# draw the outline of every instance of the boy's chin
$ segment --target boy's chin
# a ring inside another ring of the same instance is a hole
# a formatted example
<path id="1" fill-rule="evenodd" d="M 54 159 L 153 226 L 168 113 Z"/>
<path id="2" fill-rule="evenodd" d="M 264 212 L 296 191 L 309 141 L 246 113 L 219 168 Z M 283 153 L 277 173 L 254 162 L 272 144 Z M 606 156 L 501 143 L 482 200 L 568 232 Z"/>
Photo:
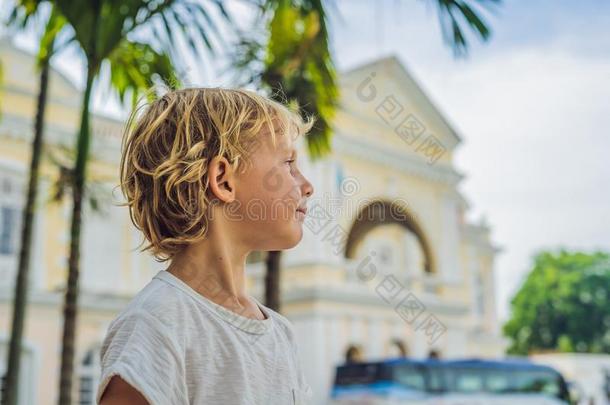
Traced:
<path id="1" fill-rule="evenodd" d="M 290 232 L 284 234 L 284 236 L 277 241 L 276 246 L 272 250 L 285 250 L 290 249 L 296 246 L 301 240 L 303 236 L 303 231 L 301 227 L 290 229 Z"/>

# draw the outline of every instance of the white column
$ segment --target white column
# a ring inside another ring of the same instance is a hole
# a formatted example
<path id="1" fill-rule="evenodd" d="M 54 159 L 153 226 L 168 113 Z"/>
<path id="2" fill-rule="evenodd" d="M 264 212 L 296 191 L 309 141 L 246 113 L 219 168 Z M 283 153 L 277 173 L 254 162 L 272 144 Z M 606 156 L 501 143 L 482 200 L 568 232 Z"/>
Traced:
<path id="1" fill-rule="evenodd" d="M 466 336 L 466 330 L 455 325 L 450 325 L 442 338 L 444 341 L 442 352 L 443 357 L 451 358 L 468 356 L 470 354 L 464 350 L 468 347 L 469 343 Z M 476 346 L 476 342 L 470 342 L 470 344 L 474 343 Z"/>
<path id="2" fill-rule="evenodd" d="M 424 333 L 421 331 L 415 331 L 412 335 L 412 357 L 417 358 L 426 358 L 430 350 L 430 348 L 426 342 Z"/>
<path id="3" fill-rule="evenodd" d="M 328 351 L 327 356 L 330 360 L 332 364 L 331 367 L 334 372 L 334 367 L 338 364 L 343 362 L 343 348 L 341 344 L 341 337 L 339 321 L 338 317 L 332 316 L 327 316 L 326 321 L 328 332 L 327 337 Z"/>
<path id="4" fill-rule="evenodd" d="M 385 344 L 387 340 L 387 336 L 382 335 L 382 327 L 383 319 L 376 319 L 372 318 L 368 323 L 368 329 L 369 327 L 368 335 L 369 337 L 367 342 L 365 342 L 368 346 L 369 357 L 374 358 L 380 358 L 384 356 L 383 349 Z"/>
<path id="5" fill-rule="evenodd" d="M 442 277 L 453 280 L 458 280 L 461 276 L 459 273 L 458 230 L 457 203 L 453 194 L 445 194 L 442 199 L 441 206 L 441 224 L 439 258 L 439 272 Z"/>

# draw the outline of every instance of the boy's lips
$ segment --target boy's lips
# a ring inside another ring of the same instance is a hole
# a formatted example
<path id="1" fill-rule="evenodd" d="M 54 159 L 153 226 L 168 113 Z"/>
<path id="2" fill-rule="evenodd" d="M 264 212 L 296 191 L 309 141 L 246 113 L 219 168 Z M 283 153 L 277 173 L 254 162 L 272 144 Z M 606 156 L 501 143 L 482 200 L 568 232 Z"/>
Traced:
<path id="1" fill-rule="evenodd" d="M 297 208 L 297 212 L 302 212 L 305 216 L 307 213 L 307 207 L 303 207 L 305 206 Z"/>

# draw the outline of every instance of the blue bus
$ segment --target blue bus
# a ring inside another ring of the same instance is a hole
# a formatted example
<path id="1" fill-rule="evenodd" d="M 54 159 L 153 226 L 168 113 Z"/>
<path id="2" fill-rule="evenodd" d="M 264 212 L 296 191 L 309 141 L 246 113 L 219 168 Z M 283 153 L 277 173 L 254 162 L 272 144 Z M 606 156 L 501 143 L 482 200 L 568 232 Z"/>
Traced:
<path id="1" fill-rule="evenodd" d="M 476 359 L 447 361 L 435 360 L 417 360 L 402 358 L 382 361 L 345 364 L 337 367 L 331 395 L 331 405 L 386 405 L 405 404 L 438 405 L 493 405 L 497 404 L 542 405 L 565 405 L 570 403 L 567 385 L 561 374 L 549 367 L 538 365 L 522 360 L 489 361 Z"/>

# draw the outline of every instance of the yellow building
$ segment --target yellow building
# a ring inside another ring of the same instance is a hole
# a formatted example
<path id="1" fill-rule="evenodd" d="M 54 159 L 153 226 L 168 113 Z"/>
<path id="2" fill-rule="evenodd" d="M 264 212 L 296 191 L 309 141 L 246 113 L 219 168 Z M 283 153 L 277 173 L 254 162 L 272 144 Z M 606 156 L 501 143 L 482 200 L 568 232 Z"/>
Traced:
<path id="1" fill-rule="evenodd" d="M 495 313 L 493 261 L 498 250 L 490 241 L 488 226 L 466 223 L 467 203 L 456 188 L 463 177 L 453 168 L 453 152 L 461 140 L 397 59 L 390 57 L 341 73 L 342 102 L 335 121 L 332 155 L 314 163 L 305 160 L 303 170 L 315 186 L 302 244 L 282 255 L 282 312 L 293 322 L 299 341 L 299 353 L 318 404 L 326 403 L 335 365 L 342 362 L 349 347 L 359 347 L 365 359 L 396 355 L 398 349 L 413 357 L 427 357 L 432 350 L 444 357 L 501 357 L 506 342 L 500 337 Z M 86 211 L 84 220 L 80 306 L 77 337 L 75 396 L 81 404 L 92 403 L 98 371 L 98 349 L 109 321 L 163 265 L 136 251 L 142 238 L 130 223 L 126 208 L 117 206 L 121 195 L 117 189 L 122 123 L 109 117 L 93 116 L 93 163 L 89 170 L 96 196 L 102 201 L 102 212 Z M 57 400 L 63 295 L 67 258 L 69 205 L 49 202 L 58 168 L 51 162 L 65 158 L 65 147 L 72 147 L 77 131 L 81 94 L 67 79 L 54 70 L 51 75 L 40 198 L 36 215 L 22 384 L 22 404 L 53 404 Z M 5 366 L 20 218 L 27 172 L 38 81 L 32 56 L 16 49 L 5 40 L 0 43 L 0 57 L 4 66 L 4 80 L 0 89 L 2 116 L 0 127 L 0 373 Z M 248 269 L 251 293 L 262 300 L 263 263 L 253 260 Z"/>

